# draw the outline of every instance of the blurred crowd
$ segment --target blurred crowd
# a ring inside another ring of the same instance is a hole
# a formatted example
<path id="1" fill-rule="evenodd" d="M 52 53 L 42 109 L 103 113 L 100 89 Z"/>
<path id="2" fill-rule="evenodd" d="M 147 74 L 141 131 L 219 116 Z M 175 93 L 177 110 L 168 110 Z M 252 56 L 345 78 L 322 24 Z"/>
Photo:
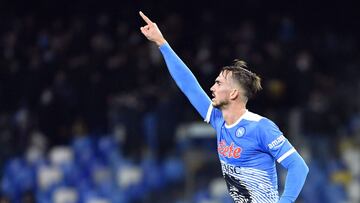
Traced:
<path id="1" fill-rule="evenodd" d="M 66 159 L 67 167 L 92 174 L 85 168 L 107 169 L 109 173 L 121 173 L 119 169 L 129 165 L 138 169 L 144 178 L 135 183 L 145 186 L 146 176 L 169 162 L 169 178 L 159 182 L 147 189 L 134 187 L 123 189 L 124 182 L 108 184 L 104 187 L 117 188 L 116 193 L 124 195 L 109 202 L 154 202 L 155 195 L 148 194 L 161 194 L 164 198 L 155 202 L 214 202 L 212 190 L 208 188 L 209 182 L 193 181 L 191 197 L 188 195 L 184 162 L 186 152 L 193 144 L 190 139 L 184 148 L 179 142 L 176 135 L 180 125 L 202 120 L 173 82 L 157 47 L 146 40 L 139 31 L 142 21 L 137 15 L 139 3 L 118 3 L 117 9 L 99 7 L 97 11 L 82 9 L 82 4 L 75 4 L 64 13 L 56 12 L 55 6 L 45 5 L 48 11 L 37 10 L 2 14 L 0 26 L 0 137 L 1 195 L 3 199 L 18 201 L 29 196 L 40 202 L 46 202 L 50 194 L 41 191 L 38 168 L 59 163 L 49 155 L 60 146 L 68 146 L 59 152 L 60 160 Z M 181 3 L 172 4 L 160 1 L 150 9 L 144 8 L 144 12 L 156 22 L 173 48 L 191 69 L 207 94 L 222 66 L 231 65 L 234 59 L 242 59 L 248 62 L 250 69 L 262 77 L 264 90 L 248 105 L 249 110 L 273 119 L 305 158 L 310 168 L 309 176 L 300 198 L 304 202 L 360 202 L 360 79 L 360 54 L 358 32 L 351 30 L 351 15 L 343 17 L 345 24 L 339 21 L 327 25 L 327 12 L 319 13 L 324 16 L 318 20 L 312 15 L 304 18 L 295 8 L 288 7 L 293 13 L 279 12 L 275 6 L 256 4 L 260 1 L 244 1 L 242 5 L 204 5 L 200 2 L 187 10 Z M 209 180 L 220 177 L 220 166 L 210 160 L 197 167 L 195 179 Z M 10 178 L 24 169 L 30 167 L 34 174 L 26 187 L 15 191 L 16 181 Z M 60 185 L 76 187 L 79 194 L 84 190 L 98 188 L 90 184 L 84 188 L 76 184 L 77 180 L 69 177 Z M 205 152 L 216 156 L 216 147 L 209 151 L 208 144 L 202 144 Z M 80 166 L 82 153 L 94 155 Z M 175 179 L 177 189 L 164 186 Z M 109 150 L 100 148 L 102 142 L 109 144 Z M 147 168 L 149 160 L 153 161 L 151 167 Z M 123 177 L 140 177 L 129 174 Z M 138 192 L 138 196 L 126 191 Z M 92 179 L 89 174 L 84 179 Z M 74 144 L 79 142 L 92 144 Z"/>

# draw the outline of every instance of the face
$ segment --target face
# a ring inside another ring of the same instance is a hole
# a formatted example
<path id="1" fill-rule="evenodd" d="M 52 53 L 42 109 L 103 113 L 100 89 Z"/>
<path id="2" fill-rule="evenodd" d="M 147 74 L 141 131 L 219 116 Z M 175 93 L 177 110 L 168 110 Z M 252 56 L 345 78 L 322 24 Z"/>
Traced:
<path id="1" fill-rule="evenodd" d="M 233 91 L 234 90 L 232 82 L 231 74 L 233 73 L 229 72 L 221 72 L 218 76 L 215 81 L 215 84 L 211 87 L 212 97 L 212 105 L 217 108 L 222 108 L 228 104 L 230 104 L 229 103 L 231 99 L 231 91 Z"/>

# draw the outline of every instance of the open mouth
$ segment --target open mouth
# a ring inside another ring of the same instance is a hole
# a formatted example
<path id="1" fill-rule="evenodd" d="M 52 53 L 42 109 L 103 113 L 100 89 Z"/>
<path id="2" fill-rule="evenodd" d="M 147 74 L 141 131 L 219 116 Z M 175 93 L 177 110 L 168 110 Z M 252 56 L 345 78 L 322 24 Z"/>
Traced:
<path id="1" fill-rule="evenodd" d="M 211 100 L 214 101 L 215 99 L 215 95 L 213 93 L 212 96 Z"/>

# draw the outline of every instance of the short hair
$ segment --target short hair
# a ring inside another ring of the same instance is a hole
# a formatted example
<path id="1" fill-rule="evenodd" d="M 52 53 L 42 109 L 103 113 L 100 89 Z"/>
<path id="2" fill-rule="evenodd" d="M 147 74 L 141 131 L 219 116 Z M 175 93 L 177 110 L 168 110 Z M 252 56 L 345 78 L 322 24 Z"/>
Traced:
<path id="1" fill-rule="evenodd" d="M 249 99 L 253 98 L 256 94 L 256 93 L 262 89 L 261 82 L 261 78 L 256 74 L 248 70 L 248 67 L 245 61 L 244 61 L 236 59 L 235 58 L 233 66 L 226 66 L 222 68 L 221 72 L 226 74 L 226 76 L 228 72 L 232 72 L 232 78 L 243 88 L 245 92 L 245 96 Z"/>

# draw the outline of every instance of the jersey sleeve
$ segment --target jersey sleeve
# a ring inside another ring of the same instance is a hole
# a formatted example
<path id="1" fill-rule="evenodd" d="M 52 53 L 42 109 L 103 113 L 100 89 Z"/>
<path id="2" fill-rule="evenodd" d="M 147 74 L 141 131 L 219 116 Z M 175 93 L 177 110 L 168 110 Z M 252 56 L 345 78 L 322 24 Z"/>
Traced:
<path id="1" fill-rule="evenodd" d="M 208 108 L 206 116 L 204 120 L 204 121 L 208 123 L 215 129 L 217 129 L 221 123 L 222 119 L 222 114 L 220 110 L 216 108 L 213 107 L 211 103 Z"/>
<path id="2" fill-rule="evenodd" d="M 205 119 L 208 111 L 209 105 L 211 105 L 211 101 L 210 99 L 202 88 L 193 74 L 190 70 L 185 64 L 177 55 L 172 49 L 169 44 L 165 43 L 159 47 L 160 50 L 163 56 L 170 74 L 175 81 L 180 90 L 184 93 L 191 103 L 203 118 Z"/>
<path id="3" fill-rule="evenodd" d="M 263 151 L 264 151 L 270 154 L 276 159 L 278 163 L 280 163 L 296 151 L 295 149 L 290 143 L 280 130 L 277 125 L 268 119 L 265 118 L 260 121 L 259 125 L 259 134 L 258 134 L 260 141 L 260 145 Z"/>
<path id="4" fill-rule="evenodd" d="M 307 165 L 301 156 L 296 152 L 294 153 L 293 153 L 283 161 L 281 163 L 282 166 L 287 169 L 287 174 L 285 184 L 284 191 L 279 201 L 279 203 L 295 202 L 302 189 L 306 179 L 309 169 Z"/>

